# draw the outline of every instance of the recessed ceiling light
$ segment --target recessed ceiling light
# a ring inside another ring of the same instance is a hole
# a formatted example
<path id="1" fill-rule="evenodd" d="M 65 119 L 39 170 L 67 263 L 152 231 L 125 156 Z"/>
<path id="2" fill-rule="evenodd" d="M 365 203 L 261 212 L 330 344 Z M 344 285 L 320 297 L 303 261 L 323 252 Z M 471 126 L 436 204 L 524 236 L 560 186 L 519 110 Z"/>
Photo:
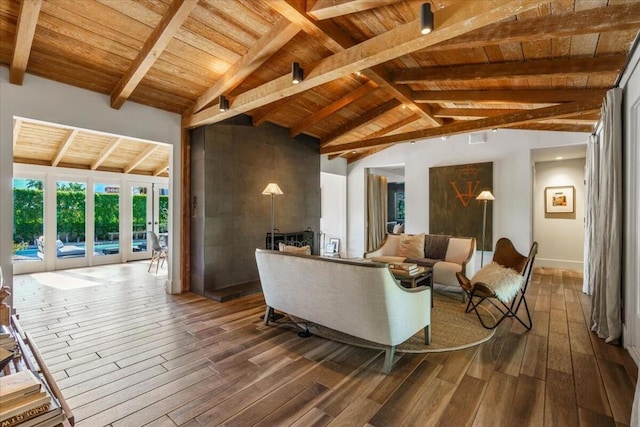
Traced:
<path id="1" fill-rule="evenodd" d="M 448 137 L 446 136 L 441 136 L 442 141 L 443 140 L 447 140 Z"/>
<path id="2" fill-rule="evenodd" d="M 411 144 L 415 144 L 415 141 L 411 141 Z"/>
<path id="3" fill-rule="evenodd" d="M 561 160 L 564 158 L 562 156 L 558 156 L 554 158 L 557 160 Z"/>

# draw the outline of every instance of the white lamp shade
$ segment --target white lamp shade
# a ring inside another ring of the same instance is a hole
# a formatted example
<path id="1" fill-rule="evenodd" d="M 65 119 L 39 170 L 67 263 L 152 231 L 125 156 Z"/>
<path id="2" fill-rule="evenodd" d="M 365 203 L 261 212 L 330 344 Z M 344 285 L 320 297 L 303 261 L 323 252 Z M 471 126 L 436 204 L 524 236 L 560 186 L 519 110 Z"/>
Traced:
<path id="1" fill-rule="evenodd" d="M 476 200 L 495 200 L 495 198 L 490 191 L 486 190 L 484 191 L 483 191 L 477 196 Z"/>
<path id="2" fill-rule="evenodd" d="M 280 188 L 277 183 L 269 183 L 265 188 L 262 193 L 264 195 L 282 195 L 284 194 L 282 190 Z"/>

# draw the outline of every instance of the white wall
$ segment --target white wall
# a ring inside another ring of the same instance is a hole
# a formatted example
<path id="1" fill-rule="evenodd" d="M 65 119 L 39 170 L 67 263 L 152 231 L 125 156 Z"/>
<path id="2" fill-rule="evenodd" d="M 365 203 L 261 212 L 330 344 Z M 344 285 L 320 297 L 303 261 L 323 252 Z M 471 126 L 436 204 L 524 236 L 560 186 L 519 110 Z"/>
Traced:
<path id="1" fill-rule="evenodd" d="M 536 266 L 569 269 L 582 271 L 584 255 L 585 196 L 585 165 L 586 159 L 576 159 L 535 163 L 535 171 L 533 199 L 533 239 L 539 243 L 539 250 L 536 260 Z M 545 203 L 544 196 L 545 188 L 556 186 L 575 186 L 575 213 L 545 216 Z"/>
<path id="2" fill-rule="evenodd" d="M 180 115 L 130 102 L 126 102 L 120 110 L 111 109 L 109 96 L 92 92 L 27 74 L 22 86 L 13 85 L 8 82 L 9 70 L 5 67 L 0 67 L 0 200 L 8 201 L 12 199 L 13 153 L 13 116 L 28 118 L 66 125 L 166 143 L 173 145 L 170 186 L 172 201 L 172 234 L 170 238 L 170 249 L 171 259 L 167 291 L 175 293 L 180 291 L 180 212 L 181 200 L 180 165 L 181 119 Z M 13 212 L 11 203 L 1 203 L 0 208 L 0 265 L 3 270 L 6 283 L 12 288 L 12 246 Z"/>
<path id="3" fill-rule="evenodd" d="M 322 172 L 320 175 L 321 197 L 321 207 L 320 230 L 324 234 L 319 244 L 320 254 L 322 254 L 326 245 L 331 237 L 340 239 L 340 246 L 339 251 L 343 257 L 347 252 L 348 243 L 347 238 L 347 205 L 346 203 L 347 197 L 346 176 Z"/>
<path id="4" fill-rule="evenodd" d="M 640 49 L 637 44 L 620 85 L 623 89 L 623 152 L 624 172 L 623 181 L 624 189 L 623 198 L 624 202 L 623 247 L 624 254 L 623 265 L 623 295 L 625 300 L 624 308 L 623 342 L 638 366 L 640 363 L 640 266 L 638 261 L 640 257 L 640 173 L 639 169 L 640 161 Z"/>
<path id="5" fill-rule="evenodd" d="M 494 222 L 493 227 L 495 237 L 509 237 L 520 251 L 526 252 L 532 241 L 532 192 L 533 187 L 531 149 L 581 143 L 586 143 L 589 135 L 582 133 L 499 130 L 486 134 L 486 143 L 472 145 L 468 144 L 468 135 L 459 135 L 443 140 L 439 138 L 418 141 L 414 144 L 399 144 L 349 165 L 348 182 L 348 225 L 349 257 L 362 256 L 364 251 L 365 195 L 365 169 L 401 164 L 405 164 L 405 189 L 406 219 L 405 232 L 410 233 L 428 232 L 429 216 L 429 167 L 494 161 L 494 192 L 495 199 L 493 209 Z"/>

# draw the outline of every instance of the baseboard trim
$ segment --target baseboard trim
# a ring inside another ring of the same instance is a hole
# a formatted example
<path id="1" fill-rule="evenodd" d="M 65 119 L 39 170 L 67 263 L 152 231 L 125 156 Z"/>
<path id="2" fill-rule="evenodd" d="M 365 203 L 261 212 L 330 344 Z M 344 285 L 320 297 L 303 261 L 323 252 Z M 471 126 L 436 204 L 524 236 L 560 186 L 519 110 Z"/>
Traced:
<path id="1" fill-rule="evenodd" d="M 627 349 L 630 355 L 633 359 L 637 366 L 640 366 L 640 347 L 636 346 L 628 346 Z"/>
<path id="2" fill-rule="evenodd" d="M 584 267 L 584 263 L 581 261 L 561 260 L 540 258 L 536 258 L 535 263 L 535 267 L 544 267 L 551 268 L 564 269 L 578 271 L 583 271 Z"/>

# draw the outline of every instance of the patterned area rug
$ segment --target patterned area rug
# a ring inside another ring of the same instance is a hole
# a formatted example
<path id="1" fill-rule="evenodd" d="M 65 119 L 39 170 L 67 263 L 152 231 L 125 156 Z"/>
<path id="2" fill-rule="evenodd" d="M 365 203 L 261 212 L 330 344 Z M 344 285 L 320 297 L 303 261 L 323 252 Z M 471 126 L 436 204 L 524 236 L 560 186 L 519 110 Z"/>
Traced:
<path id="1" fill-rule="evenodd" d="M 453 297 L 435 292 L 434 297 L 434 304 L 431 321 L 432 329 L 431 345 L 424 345 L 424 332 L 420 331 L 408 340 L 396 347 L 396 352 L 417 353 L 442 352 L 461 349 L 481 344 L 493 337 L 495 330 L 488 330 L 482 327 L 479 321 L 474 313 L 465 313 L 466 304 L 461 303 L 459 294 Z M 356 346 L 378 349 L 384 349 L 385 346 L 355 337 L 315 324 L 310 323 L 306 325 L 313 335 Z M 481 307 L 480 310 L 485 321 L 493 323 L 495 319 L 493 315 Z M 304 329 L 305 320 L 293 317 L 291 319 Z"/>

